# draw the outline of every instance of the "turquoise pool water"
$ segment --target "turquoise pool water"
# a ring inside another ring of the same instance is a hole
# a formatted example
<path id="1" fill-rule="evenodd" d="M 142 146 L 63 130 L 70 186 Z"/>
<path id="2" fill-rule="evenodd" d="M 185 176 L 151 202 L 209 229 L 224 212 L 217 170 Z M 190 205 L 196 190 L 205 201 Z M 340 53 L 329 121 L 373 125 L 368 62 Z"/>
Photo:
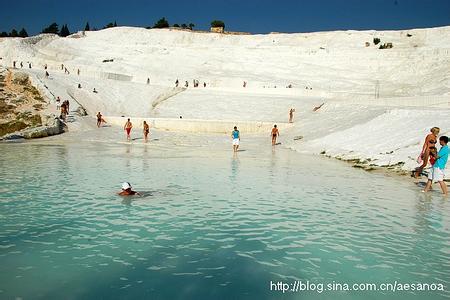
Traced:
<path id="1" fill-rule="evenodd" d="M 305 156 L 281 148 L 251 147 L 235 156 L 230 152 L 229 140 L 222 151 L 217 137 L 218 147 L 166 144 L 138 145 L 95 143 L 52 143 L 0 144 L 0 299 L 340 299 L 441 299 L 449 297 L 450 263 L 450 204 L 436 192 L 426 197 L 408 180 L 368 173 L 331 160 Z M 297 281 L 318 283 L 439 283 L 445 286 L 446 291 L 410 292 L 301 291 L 281 293 L 269 283 L 291 283 Z M 125 179 L 145 195 L 141 198 L 123 199 L 115 195 Z"/>

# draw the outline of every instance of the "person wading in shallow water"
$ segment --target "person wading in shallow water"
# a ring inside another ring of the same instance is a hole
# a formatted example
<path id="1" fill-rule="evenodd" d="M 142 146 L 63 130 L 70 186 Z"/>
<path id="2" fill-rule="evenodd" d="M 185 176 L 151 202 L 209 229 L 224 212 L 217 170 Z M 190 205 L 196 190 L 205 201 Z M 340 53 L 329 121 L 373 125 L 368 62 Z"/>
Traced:
<path id="1" fill-rule="evenodd" d="M 132 123 L 130 122 L 130 118 L 128 118 L 128 119 L 124 126 L 124 130 L 126 131 L 127 137 L 127 141 L 130 141 L 131 139 L 130 135 L 132 127 L 133 127 Z"/>
<path id="2" fill-rule="evenodd" d="M 433 182 L 438 182 L 441 188 L 444 195 L 446 196 L 448 195 L 448 191 L 446 183 L 444 181 L 445 174 L 444 171 L 446 167 L 447 161 L 448 161 L 449 149 L 447 145 L 449 140 L 447 136 L 440 136 L 439 140 L 441 147 L 437 155 L 436 160 L 431 170 L 428 175 L 428 180 L 425 188 L 422 192 L 428 192 L 431 188 Z"/>
<path id="3" fill-rule="evenodd" d="M 148 140 L 149 128 L 150 128 L 148 124 L 147 125 L 146 121 L 143 121 L 143 127 L 144 141 L 147 142 Z"/>
<path id="4" fill-rule="evenodd" d="M 272 140 L 272 145 L 276 145 L 276 141 L 278 136 L 279 136 L 279 131 L 277 127 L 277 125 L 273 125 L 275 126 L 273 127 L 271 132 Z"/>
<path id="5" fill-rule="evenodd" d="M 236 126 L 235 126 L 233 131 L 231 135 L 233 142 L 232 141 L 233 147 L 233 151 L 236 152 L 237 152 L 239 147 L 240 141 L 240 133 Z"/>
<path id="6" fill-rule="evenodd" d="M 96 116 L 97 116 L 97 127 L 100 128 L 102 121 L 102 115 L 99 111 Z"/>

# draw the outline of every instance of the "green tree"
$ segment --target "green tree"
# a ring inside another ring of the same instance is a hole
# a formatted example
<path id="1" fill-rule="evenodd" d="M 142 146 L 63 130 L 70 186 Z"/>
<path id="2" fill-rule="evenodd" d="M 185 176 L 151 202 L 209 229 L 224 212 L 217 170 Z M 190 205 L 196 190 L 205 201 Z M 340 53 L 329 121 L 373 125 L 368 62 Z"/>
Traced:
<path id="1" fill-rule="evenodd" d="M 62 27 L 59 35 L 62 37 L 66 37 L 70 35 L 70 32 L 68 28 L 67 24 L 63 25 Z"/>
<path id="2" fill-rule="evenodd" d="M 180 25 L 176 23 L 172 25 L 174 26 L 172 27 L 176 27 L 179 28 L 180 26 Z"/>
<path id="3" fill-rule="evenodd" d="M 211 27 L 223 27 L 225 30 L 225 23 L 223 21 L 219 20 L 215 20 L 211 22 Z"/>
<path id="4" fill-rule="evenodd" d="M 164 16 L 163 18 L 162 18 L 156 22 L 154 26 L 152 27 L 155 28 L 167 28 L 169 27 L 169 23 L 165 18 Z"/>
<path id="5" fill-rule="evenodd" d="M 89 22 L 87 22 L 84 30 L 86 31 L 90 31 L 90 27 Z"/>
<path id="6" fill-rule="evenodd" d="M 54 22 L 55 23 L 53 23 L 46 28 L 45 27 L 42 31 L 42 33 L 45 33 L 58 34 L 59 32 L 58 24 Z"/>
<path id="7" fill-rule="evenodd" d="M 189 27 L 184 23 L 182 25 L 181 23 L 181 28 L 186 29 Z"/>
<path id="8" fill-rule="evenodd" d="M 11 37 L 19 37 L 19 35 L 16 29 L 12 29 L 11 33 L 8 35 Z"/>
<path id="9" fill-rule="evenodd" d="M 116 20 L 113 25 L 113 27 L 117 27 L 117 25 Z"/>
<path id="10" fill-rule="evenodd" d="M 28 36 L 28 34 L 26 30 L 24 29 L 26 28 L 22 28 L 20 32 L 19 31 L 19 36 L 23 38 L 29 37 Z"/>
<path id="11" fill-rule="evenodd" d="M 4 31 L 0 33 L 0 37 L 8 37 L 8 33 Z"/>
<path id="12" fill-rule="evenodd" d="M 192 30 L 195 26 L 195 24 L 191 23 L 189 23 L 188 28 Z"/>

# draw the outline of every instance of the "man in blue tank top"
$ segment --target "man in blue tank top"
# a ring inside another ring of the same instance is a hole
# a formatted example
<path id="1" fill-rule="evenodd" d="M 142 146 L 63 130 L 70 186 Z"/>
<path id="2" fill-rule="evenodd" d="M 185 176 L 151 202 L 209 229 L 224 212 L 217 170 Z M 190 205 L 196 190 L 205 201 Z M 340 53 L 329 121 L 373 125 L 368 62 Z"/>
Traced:
<path id="1" fill-rule="evenodd" d="M 233 151 L 236 152 L 237 152 L 239 147 L 240 141 L 240 133 L 236 126 L 235 126 L 233 131 L 231 135 L 233 142 L 232 141 L 233 147 Z"/>

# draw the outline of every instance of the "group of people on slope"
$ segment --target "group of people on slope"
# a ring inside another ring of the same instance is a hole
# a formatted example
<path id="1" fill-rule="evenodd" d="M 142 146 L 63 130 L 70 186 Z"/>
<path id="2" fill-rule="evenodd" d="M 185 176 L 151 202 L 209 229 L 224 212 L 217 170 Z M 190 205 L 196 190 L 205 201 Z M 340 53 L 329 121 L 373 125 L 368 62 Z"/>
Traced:
<path id="1" fill-rule="evenodd" d="M 69 113 L 69 108 L 70 104 L 69 100 L 64 100 L 61 104 L 61 100 L 59 96 L 56 99 L 56 109 L 59 110 L 60 110 L 60 119 L 66 121 L 67 117 L 67 116 Z"/>
<path id="2" fill-rule="evenodd" d="M 444 181 L 445 176 L 444 171 L 447 163 L 449 151 L 448 146 L 448 136 L 441 136 L 438 138 L 440 130 L 438 127 L 432 127 L 430 133 L 426 137 L 420 154 L 417 161 L 420 165 L 413 173 L 414 178 L 419 178 L 426 167 L 430 164 L 431 168 L 428 172 L 428 180 L 423 192 L 428 192 L 431 188 L 433 182 L 438 182 L 444 195 L 448 195 L 447 187 Z M 439 152 L 436 146 L 437 146 L 438 141 L 440 146 Z"/>

